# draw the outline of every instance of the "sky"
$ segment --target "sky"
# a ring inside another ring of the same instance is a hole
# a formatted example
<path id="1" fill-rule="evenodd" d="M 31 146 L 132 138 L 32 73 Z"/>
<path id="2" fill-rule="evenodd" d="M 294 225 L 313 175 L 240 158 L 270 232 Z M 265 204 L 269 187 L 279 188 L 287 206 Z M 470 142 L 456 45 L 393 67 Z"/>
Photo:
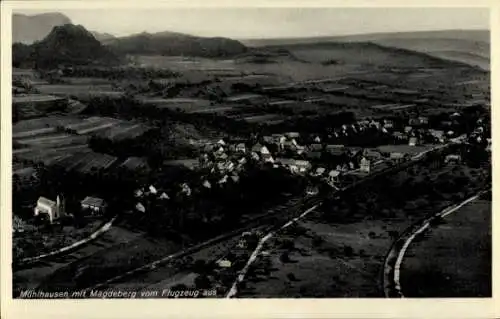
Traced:
<path id="1" fill-rule="evenodd" d="M 174 31 L 201 36 L 221 36 L 239 39 L 262 38 L 280 38 L 345 35 L 382 32 L 422 31 L 456 29 L 489 29 L 489 10 L 481 8 L 289 8 L 252 8 L 172 8 L 150 9 L 77 9 L 58 10 L 69 17 L 74 24 L 81 24 L 90 30 L 109 33 L 119 37 L 142 32 Z M 52 11 L 50 10 L 16 10 L 15 13 L 34 14 Z"/>

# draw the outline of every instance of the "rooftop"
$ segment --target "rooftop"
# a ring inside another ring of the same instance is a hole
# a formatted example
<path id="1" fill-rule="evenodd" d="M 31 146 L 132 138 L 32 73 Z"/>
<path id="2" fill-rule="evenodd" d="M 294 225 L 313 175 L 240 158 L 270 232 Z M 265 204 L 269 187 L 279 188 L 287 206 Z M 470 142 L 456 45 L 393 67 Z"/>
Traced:
<path id="1" fill-rule="evenodd" d="M 88 206 L 101 207 L 105 206 L 104 201 L 104 200 L 99 198 L 87 196 L 84 200 L 82 200 L 81 204 L 84 205 Z"/>

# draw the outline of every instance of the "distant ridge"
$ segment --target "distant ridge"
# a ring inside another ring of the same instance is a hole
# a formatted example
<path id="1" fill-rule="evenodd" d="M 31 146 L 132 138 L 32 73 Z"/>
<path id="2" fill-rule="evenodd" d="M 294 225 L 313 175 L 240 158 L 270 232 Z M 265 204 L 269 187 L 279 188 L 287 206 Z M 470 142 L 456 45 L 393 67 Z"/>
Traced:
<path id="1" fill-rule="evenodd" d="M 123 54 L 133 54 L 156 55 L 177 56 L 182 55 L 186 56 L 218 58 L 219 57 L 228 57 L 233 56 L 247 52 L 246 46 L 236 40 L 220 37 L 200 37 L 179 33 L 166 31 L 152 34 L 145 32 L 125 37 L 116 38 L 104 41 L 103 43 L 110 47 L 114 51 Z"/>
<path id="2" fill-rule="evenodd" d="M 381 39 L 402 38 L 411 39 L 418 38 L 422 39 L 437 38 L 445 38 L 477 41 L 490 42 L 490 30 L 437 30 L 435 31 L 422 31 L 400 32 L 371 33 L 365 34 L 346 35 L 336 36 L 301 37 L 295 38 L 279 38 L 257 39 L 239 39 L 240 42 L 248 46 L 254 46 L 256 47 L 272 45 L 279 45 L 305 43 L 325 42 L 334 41 L 350 42 L 353 41 L 357 42 L 376 41 Z"/>
<path id="3" fill-rule="evenodd" d="M 489 70 L 490 66 L 490 34 L 489 30 L 442 30 L 438 31 L 419 31 L 413 32 L 379 33 L 343 36 L 300 38 L 240 40 L 250 47 L 265 47 L 286 46 L 303 44 L 332 43 L 336 42 L 345 43 L 350 43 L 369 42 L 387 47 L 391 47 L 401 49 L 417 52 L 445 60 L 459 62 L 485 70 Z"/>

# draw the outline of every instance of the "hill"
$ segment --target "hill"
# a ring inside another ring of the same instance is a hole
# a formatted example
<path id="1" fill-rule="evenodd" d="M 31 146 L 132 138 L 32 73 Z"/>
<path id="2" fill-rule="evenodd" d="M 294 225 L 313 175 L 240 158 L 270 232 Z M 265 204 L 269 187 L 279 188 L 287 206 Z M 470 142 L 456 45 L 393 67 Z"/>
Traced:
<path id="1" fill-rule="evenodd" d="M 79 25 L 66 24 L 66 25 L 54 27 L 50 33 L 43 40 L 36 42 L 30 46 L 19 44 L 13 46 L 13 64 L 32 63 L 38 68 L 47 69 L 56 67 L 61 64 L 78 65 L 103 64 L 111 65 L 120 61 L 119 57 L 105 47 L 88 31 L 83 26 Z"/>
<path id="2" fill-rule="evenodd" d="M 68 17 L 60 13 L 54 13 L 48 13 L 33 15 L 13 14 L 12 19 L 12 42 L 15 43 L 31 44 L 42 39 L 48 35 L 55 26 L 58 26 L 72 23 Z"/>
<path id="3" fill-rule="evenodd" d="M 175 56 L 191 56 L 213 58 L 234 56 L 246 52 L 248 48 L 238 41 L 226 38 L 218 37 L 211 38 L 203 37 L 198 37 L 185 34 L 171 32 L 151 33 L 142 33 L 130 36 L 112 39 L 103 42 L 116 52 L 124 54 L 158 55 Z"/>
<path id="4" fill-rule="evenodd" d="M 490 34 L 488 30 L 445 30 L 441 31 L 402 32 L 398 33 L 380 33 L 345 36 L 320 37 L 302 38 L 276 39 L 243 40 L 241 42 L 251 47 L 301 45 L 309 44 L 335 42 L 370 42 L 387 47 L 391 47 L 419 52 L 443 59 L 465 63 L 471 65 L 480 67 L 484 69 L 489 69 L 490 51 Z"/>
<path id="5" fill-rule="evenodd" d="M 104 43 L 107 41 L 109 41 L 116 38 L 114 35 L 107 33 L 102 33 L 94 31 L 91 31 L 92 35 L 99 41 L 102 43 Z"/>

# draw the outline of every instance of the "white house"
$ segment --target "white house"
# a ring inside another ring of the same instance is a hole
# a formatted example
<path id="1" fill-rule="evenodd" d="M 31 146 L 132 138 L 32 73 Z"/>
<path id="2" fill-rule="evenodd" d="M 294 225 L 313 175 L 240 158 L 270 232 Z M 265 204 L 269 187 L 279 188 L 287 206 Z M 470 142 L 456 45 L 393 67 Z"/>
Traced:
<path id="1" fill-rule="evenodd" d="M 157 194 L 157 189 L 152 185 L 150 185 L 149 188 L 149 192 L 152 194 Z"/>
<path id="2" fill-rule="evenodd" d="M 171 198 L 164 192 L 159 196 L 160 199 L 164 199 L 166 200 Z"/>
<path id="3" fill-rule="evenodd" d="M 231 261 L 230 261 L 227 259 L 221 259 L 216 262 L 219 267 L 222 268 L 230 268 L 232 265 Z"/>
<path id="4" fill-rule="evenodd" d="M 81 205 L 82 209 L 90 210 L 94 216 L 95 215 L 101 214 L 105 212 L 107 206 L 104 200 L 100 198 L 93 197 L 87 196 L 85 199 L 81 201 Z"/>
<path id="5" fill-rule="evenodd" d="M 328 182 L 332 183 L 336 183 L 339 182 L 340 171 L 336 170 L 331 170 L 328 175 Z"/>
<path id="6" fill-rule="evenodd" d="M 364 172 L 369 173 L 371 169 L 371 161 L 364 157 L 363 157 L 360 162 L 360 171 Z"/>
<path id="7" fill-rule="evenodd" d="M 136 210 L 142 213 L 145 213 L 146 211 L 145 206 L 144 208 L 143 204 L 139 203 L 137 203 L 135 207 Z"/>
<path id="8" fill-rule="evenodd" d="M 211 183 L 207 180 L 205 180 L 202 185 L 203 185 L 203 187 L 210 189 L 211 187 Z"/>

